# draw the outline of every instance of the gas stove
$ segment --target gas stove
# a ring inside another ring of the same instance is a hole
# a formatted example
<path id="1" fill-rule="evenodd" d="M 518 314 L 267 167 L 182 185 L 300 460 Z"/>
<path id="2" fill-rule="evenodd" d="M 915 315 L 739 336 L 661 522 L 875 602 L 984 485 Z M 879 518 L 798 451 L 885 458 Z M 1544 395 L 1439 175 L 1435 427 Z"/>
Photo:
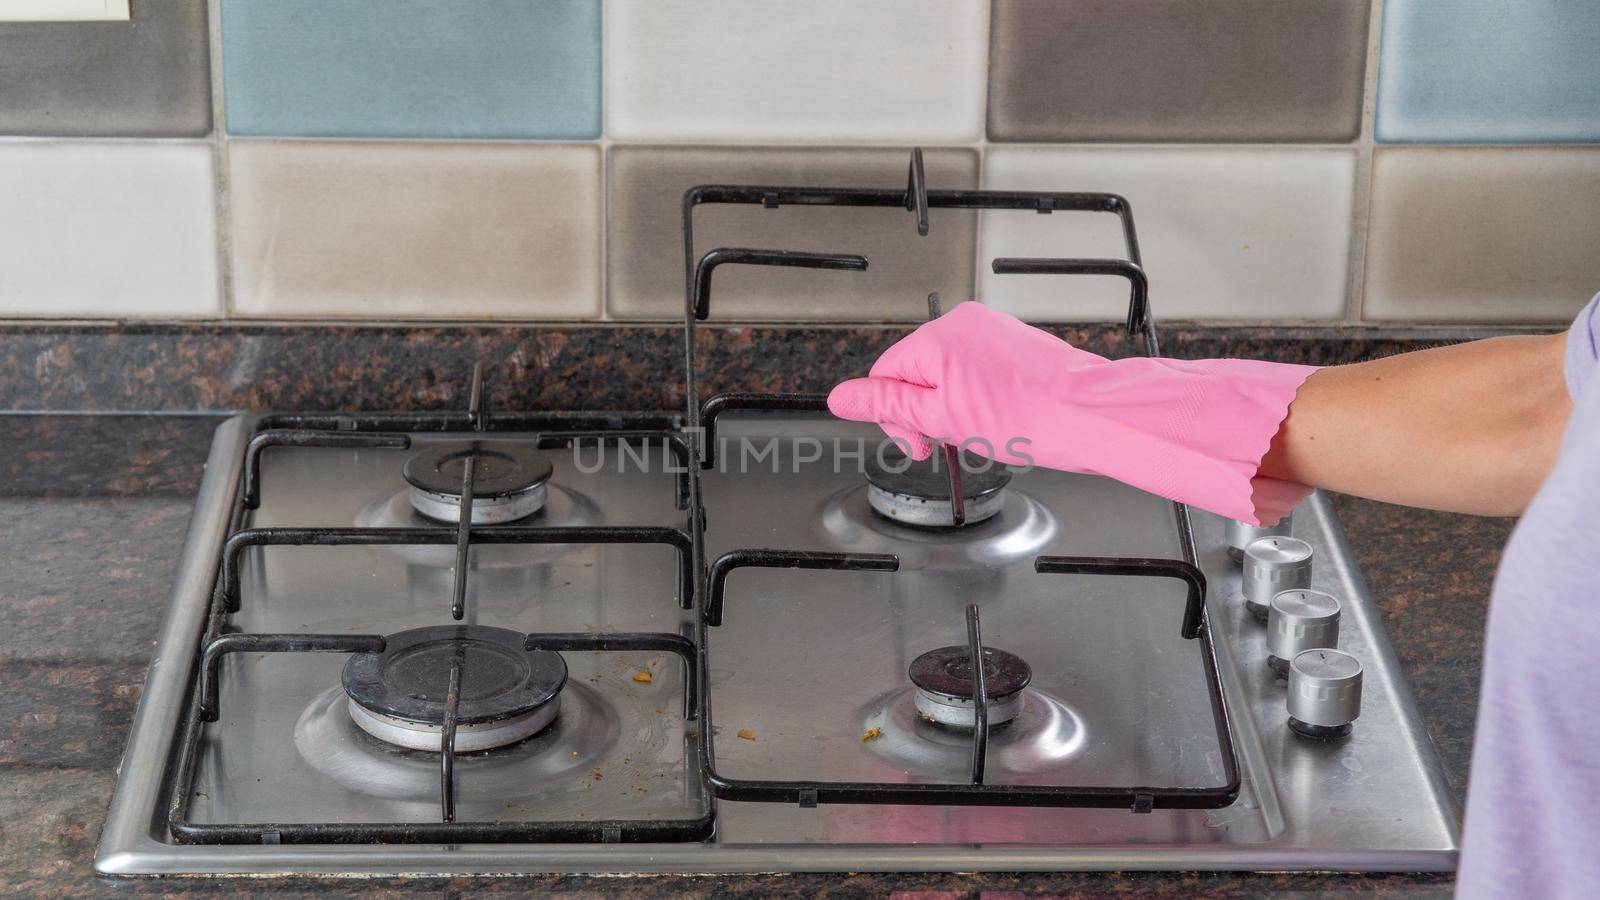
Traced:
<path id="1" fill-rule="evenodd" d="M 710 314 L 712 271 L 725 263 L 860 270 L 861 257 L 735 247 L 695 255 L 693 211 L 704 203 L 904 208 L 926 234 L 929 209 L 1116 214 L 1128 242 L 1125 260 L 995 260 L 996 271 L 1041 275 L 1116 274 L 1130 281 L 1129 342 L 1158 351 L 1130 207 L 1112 194 L 927 190 L 915 151 L 903 189 L 700 186 L 685 196 L 685 407 L 681 413 L 531 412 L 485 408 L 480 367 L 458 412 L 243 415 L 219 427 L 95 865 L 105 875 L 1114 869 L 1449 870 L 1455 863 L 1461 822 L 1374 605 L 1326 497 L 1314 493 L 1295 512 L 1292 524 L 1243 547 L 1247 529 L 1099 477 L 1001 466 L 954 448 L 911 463 L 874 428 L 833 419 L 819 395 L 721 392 L 701 401 L 693 352 L 695 324 Z"/>

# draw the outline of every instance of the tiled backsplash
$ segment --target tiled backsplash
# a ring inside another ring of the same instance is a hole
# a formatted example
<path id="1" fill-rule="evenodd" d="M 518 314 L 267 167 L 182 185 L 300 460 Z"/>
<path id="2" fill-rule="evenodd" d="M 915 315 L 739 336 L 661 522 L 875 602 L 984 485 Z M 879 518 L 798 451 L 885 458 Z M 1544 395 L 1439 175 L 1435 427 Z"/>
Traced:
<path id="1" fill-rule="evenodd" d="M 0 24 L 0 317 L 638 321 L 680 316 L 683 279 L 679 200 L 685 187 L 707 182 L 903 187 L 908 147 L 924 146 L 931 187 L 1120 192 L 1133 203 L 1157 317 L 1211 321 L 1363 323 L 1561 322 L 1600 288 L 1600 5 L 1584 0 L 992 0 L 133 0 L 131 22 Z M 1127 285 L 1110 278 L 993 276 L 993 256 L 1108 256 L 1121 252 L 1114 220 L 1102 215 L 935 211 L 927 238 L 896 210 L 706 207 L 697 214 L 697 251 L 724 244 L 866 254 L 867 273 L 729 268 L 719 274 L 714 317 L 739 321 L 915 321 L 927 291 L 973 296 L 1035 319 L 1110 319 L 1125 309 Z"/>

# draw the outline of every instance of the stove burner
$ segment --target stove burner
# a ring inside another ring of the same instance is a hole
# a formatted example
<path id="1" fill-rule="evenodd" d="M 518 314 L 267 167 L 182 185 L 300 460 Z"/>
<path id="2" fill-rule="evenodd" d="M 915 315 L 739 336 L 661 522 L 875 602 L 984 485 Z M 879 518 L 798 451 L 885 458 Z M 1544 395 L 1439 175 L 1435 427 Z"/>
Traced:
<path id="1" fill-rule="evenodd" d="M 974 729 L 972 670 L 969 649 L 964 646 L 948 646 L 929 651 L 916 658 L 909 667 L 909 675 L 916 688 L 915 705 L 919 714 L 938 724 Z M 1024 690 L 1031 681 L 1031 668 L 1020 657 L 1005 651 L 985 646 L 983 652 L 988 722 L 991 728 L 1017 718 L 1024 705 Z"/>
<path id="2" fill-rule="evenodd" d="M 462 485 L 466 458 L 476 457 L 472 510 L 472 524 L 497 524 L 524 518 L 537 512 L 544 506 L 547 486 L 554 467 L 547 457 L 526 445 L 508 441 L 474 441 L 436 444 L 412 456 L 404 466 L 403 475 L 411 487 L 410 502 L 417 511 L 428 518 L 454 523 L 459 521 Z"/>
<path id="3" fill-rule="evenodd" d="M 537 733 L 554 720 L 559 708 L 559 695 L 567 679 L 567 664 L 558 652 L 524 650 L 525 635 L 508 629 L 470 625 L 423 627 L 388 636 L 385 652 L 351 654 L 341 676 L 352 718 L 363 730 L 383 741 L 412 749 L 439 751 L 446 710 L 446 694 L 452 668 L 458 652 L 463 656 L 456 750 L 463 753 L 509 745 Z"/>
<path id="4" fill-rule="evenodd" d="M 884 517 L 912 526 L 953 528 L 949 477 L 944 456 L 938 453 L 923 462 L 911 461 L 897 448 L 885 448 L 882 454 L 871 454 L 866 461 L 867 495 L 871 508 Z M 965 502 L 966 525 L 973 525 L 992 517 L 1004 507 L 1005 489 L 1012 475 L 1003 465 L 970 453 L 962 453 L 962 492 Z"/>

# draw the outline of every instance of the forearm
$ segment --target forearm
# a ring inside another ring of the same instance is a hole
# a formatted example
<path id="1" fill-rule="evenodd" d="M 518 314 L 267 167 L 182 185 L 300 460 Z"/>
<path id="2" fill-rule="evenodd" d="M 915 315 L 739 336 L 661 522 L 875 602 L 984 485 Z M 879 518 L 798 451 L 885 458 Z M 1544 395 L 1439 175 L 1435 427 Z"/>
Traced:
<path id="1" fill-rule="evenodd" d="M 1259 469 L 1259 474 L 1399 504 L 1486 515 L 1519 515 L 1553 466 L 1571 406 L 1562 370 L 1564 335 L 1504 337 L 1408 353 L 1378 360 L 1318 370 L 1302 386 Z"/>

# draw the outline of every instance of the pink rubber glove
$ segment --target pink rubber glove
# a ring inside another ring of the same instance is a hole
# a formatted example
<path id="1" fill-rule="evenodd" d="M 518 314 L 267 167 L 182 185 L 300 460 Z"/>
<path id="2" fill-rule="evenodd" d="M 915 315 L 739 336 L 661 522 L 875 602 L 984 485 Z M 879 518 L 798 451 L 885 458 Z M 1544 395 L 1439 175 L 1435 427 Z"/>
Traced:
<path id="1" fill-rule="evenodd" d="M 1107 476 L 1158 495 L 1256 525 L 1273 524 L 1311 490 L 1307 486 L 1256 475 L 1257 469 L 1299 388 L 1316 367 L 1230 359 L 1194 361 L 1143 357 L 1108 360 L 976 302 L 965 302 L 885 350 L 867 376 L 836 385 L 828 399 L 830 410 L 841 418 L 877 423 L 916 459 L 929 457 L 934 441 L 960 444 L 964 449 L 1012 465 L 1030 465 Z"/>

